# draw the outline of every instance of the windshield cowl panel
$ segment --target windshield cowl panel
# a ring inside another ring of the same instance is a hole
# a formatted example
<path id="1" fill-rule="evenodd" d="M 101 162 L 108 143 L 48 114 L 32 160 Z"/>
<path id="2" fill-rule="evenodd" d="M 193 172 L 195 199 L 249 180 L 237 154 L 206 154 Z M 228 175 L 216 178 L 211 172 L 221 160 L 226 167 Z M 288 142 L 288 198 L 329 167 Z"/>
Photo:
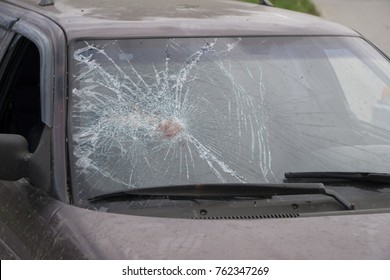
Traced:
<path id="1" fill-rule="evenodd" d="M 385 120 L 390 114 L 386 93 L 390 86 L 390 64 L 361 39 L 336 37 L 262 37 L 238 38 L 203 38 L 100 40 L 78 41 L 72 48 L 72 78 L 70 116 L 72 179 L 77 201 L 81 202 L 100 194 L 139 188 L 174 185 L 236 183 L 282 183 L 286 172 L 321 172 L 326 171 L 387 173 L 390 169 L 390 127 Z"/>

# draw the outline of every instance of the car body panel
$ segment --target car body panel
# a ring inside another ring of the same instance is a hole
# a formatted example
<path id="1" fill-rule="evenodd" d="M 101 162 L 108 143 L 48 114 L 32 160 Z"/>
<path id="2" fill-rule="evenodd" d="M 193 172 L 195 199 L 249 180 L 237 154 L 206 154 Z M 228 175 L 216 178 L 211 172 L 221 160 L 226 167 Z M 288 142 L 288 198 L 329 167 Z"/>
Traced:
<path id="1" fill-rule="evenodd" d="M 57 259 L 390 259 L 390 246 L 388 235 L 390 228 L 390 214 L 365 214 L 319 217 L 305 217 L 286 219 L 199 220 L 162 218 L 104 213 L 71 206 L 46 196 L 24 182 L 16 182 L 12 188 L 1 185 L 2 196 L 1 201 L 2 207 L 8 206 L 9 218 L 6 228 L 16 236 L 24 237 L 24 241 L 13 241 L 14 248 L 22 248 L 19 252 L 29 251 L 31 255 L 19 254 L 20 258 Z M 10 225 L 12 217 L 19 222 Z M 5 200 L 12 201 L 12 205 L 5 204 Z M 29 216 L 20 217 L 27 211 Z M 2 235 L 6 232 L 2 226 Z"/>
<path id="2" fill-rule="evenodd" d="M 31 186 L 26 180 L 22 180 L 11 182 L 0 181 L 0 186 L 1 198 L 0 196 L 1 222 L 0 232 L 1 236 L 1 243 L 7 244 L 10 249 L 17 258 L 26 259 L 34 259 L 39 254 L 44 235 L 52 215 L 63 206 L 56 201 L 50 198 L 43 192 Z M 6 257 L 0 251 L 0 258 Z"/>
<path id="3" fill-rule="evenodd" d="M 88 0 L 80 1 L 57 0 L 54 5 L 40 7 L 35 0 L 13 1 L 8 1 L 26 7 L 50 18 L 57 22 L 65 30 L 68 42 L 79 38 L 103 38 L 113 37 L 117 38 L 148 37 L 230 36 L 283 35 L 332 35 L 357 36 L 357 33 L 341 25 L 323 20 L 317 17 L 302 14 L 259 5 L 226 0 L 216 0 L 212 1 L 204 0 L 194 2 L 190 0 L 171 0 L 165 1 L 163 6 L 159 0 L 148 1 L 147 7 L 136 0 L 104 1 L 97 2 Z"/>
<path id="4" fill-rule="evenodd" d="M 8 33 L 14 37 L 15 33 L 21 34 L 35 43 L 38 47 L 41 54 L 41 64 L 48 66 L 41 69 L 41 84 L 45 85 L 42 89 L 41 96 L 47 101 L 41 103 L 42 113 L 42 121 L 51 128 L 50 137 L 46 144 L 51 146 L 52 166 L 56 171 L 51 174 L 53 187 L 51 190 L 51 194 L 62 201 L 67 201 L 66 186 L 66 146 L 65 142 L 66 138 L 66 96 L 67 70 L 66 39 L 65 35 L 59 26 L 54 22 L 41 15 L 31 11 L 26 11 L 6 3 L 1 2 L 2 12 L 9 15 L 9 21 L 13 23 L 7 27 L 11 28 Z"/>

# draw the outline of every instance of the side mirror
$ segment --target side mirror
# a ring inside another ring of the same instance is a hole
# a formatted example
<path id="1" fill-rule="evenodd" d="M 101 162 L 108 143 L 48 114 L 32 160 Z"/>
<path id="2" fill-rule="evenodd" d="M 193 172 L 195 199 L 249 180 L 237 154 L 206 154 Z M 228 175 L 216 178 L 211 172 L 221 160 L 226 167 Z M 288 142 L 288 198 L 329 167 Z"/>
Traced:
<path id="1" fill-rule="evenodd" d="M 20 179 L 24 177 L 28 177 L 28 168 L 29 162 L 31 155 L 28 151 L 28 143 L 26 139 L 20 135 L 8 134 L 0 134 L 0 180 L 15 181 Z"/>

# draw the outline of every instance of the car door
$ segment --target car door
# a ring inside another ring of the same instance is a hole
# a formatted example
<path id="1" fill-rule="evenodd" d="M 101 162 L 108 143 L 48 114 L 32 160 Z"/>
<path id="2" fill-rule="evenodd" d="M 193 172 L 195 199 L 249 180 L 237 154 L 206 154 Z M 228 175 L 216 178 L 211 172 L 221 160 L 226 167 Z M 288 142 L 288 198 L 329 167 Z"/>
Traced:
<path id="1" fill-rule="evenodd" d="M 0 35 L 1 39 L 0 58 L 0 202 L 0 259 L 34 259 L 42 255 L 41 243 L 47 234 L 50 218 L 64 205 L 59 201 L 68 202 L 66 190 L 65 144 L 65 85 L 66 75 L 65 50 L 66 44 L 62 30 L 53 22 L 33 12 L 21 9 L 5 3 L 0 3 Z M 22 151 L 26 165 L 13 165 L 12 148 L 18 145 L 19 139 L 25 147 Z M 19 166 L 12 170 L 11 166 Z"/>

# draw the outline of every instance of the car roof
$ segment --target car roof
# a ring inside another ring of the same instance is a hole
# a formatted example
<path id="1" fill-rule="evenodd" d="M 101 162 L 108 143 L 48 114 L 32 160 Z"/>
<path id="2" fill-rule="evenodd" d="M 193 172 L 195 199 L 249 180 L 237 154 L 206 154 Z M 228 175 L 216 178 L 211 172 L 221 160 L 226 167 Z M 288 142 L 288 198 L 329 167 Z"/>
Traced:
<path id="1" fill-rule="evenodd" d="M 37 12 L 53 20 L 63 28 L 69 41 L 78 39 L 95 38 L 169 37 L 238 36 L 322 35 L 345 36 L 358 36 L 358 34 L 350 29 L 341 25 L 326 21 L 321 18 L 266 6 L 232 0 L 149 0 L 145 1 L 135 0 L 54 0 L 54 5 L 43 6 L 39 5 L 39 0 L 5 0 L 8 2 Z"/>

